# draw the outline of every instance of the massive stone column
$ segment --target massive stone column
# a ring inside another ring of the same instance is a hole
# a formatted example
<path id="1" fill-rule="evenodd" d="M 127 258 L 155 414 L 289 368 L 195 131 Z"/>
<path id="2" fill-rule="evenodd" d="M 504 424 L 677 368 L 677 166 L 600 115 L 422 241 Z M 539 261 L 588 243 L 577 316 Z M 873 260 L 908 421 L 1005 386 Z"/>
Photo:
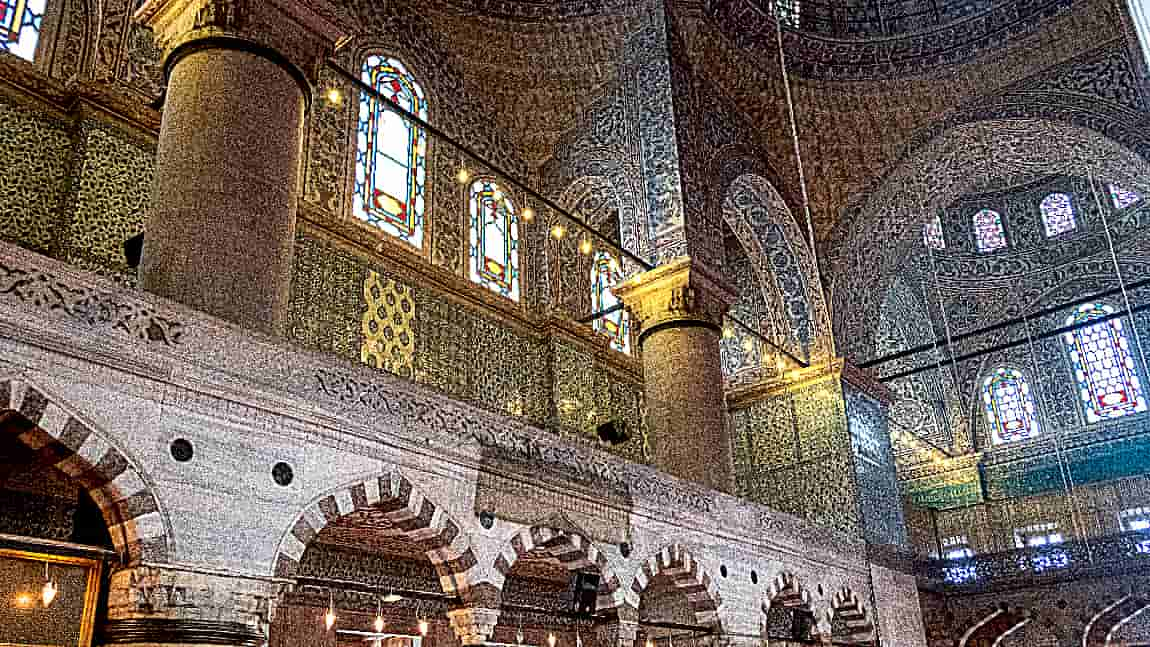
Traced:
<path id="1" fill-rule="evenodd" d="M 138 647 L 218 645 L 237 647 L 264 647 L 272 614 L 285 585 L 281 582 L 198 571 L 191 568 L 140 566 L 118 571 L 112 575 L 108 601 L 108 618 L 101 630 L 104 644 L 134 645 Z"/>
<path id="2" fill-rule="evenodd" d="M 158 147 L 151 205 L 146 224 L 140 277 L 142 288 L 252 329 L 276 333 L 284 320 L 289 293 L 300 170 L 304 116 L 316 65 L 347 32 L 348 21 L 325 0 L 148 0 L 138 11 L 135 18 L 151 27 L 166 54 L 167 91 Z"/>
<path id="3" fill-rule="evenodd" d="M 655 466 L 673 475 L 727 492 L 734 490 L 731 442 L 726 416 L 719 346 L 724 315 L 735 299 L 734 291 L 706 267 L 688 257 L 683 257 L 633 277 L 615 289 L 615 293 L 637 320 L 644 370 L 646 417 Z"/>

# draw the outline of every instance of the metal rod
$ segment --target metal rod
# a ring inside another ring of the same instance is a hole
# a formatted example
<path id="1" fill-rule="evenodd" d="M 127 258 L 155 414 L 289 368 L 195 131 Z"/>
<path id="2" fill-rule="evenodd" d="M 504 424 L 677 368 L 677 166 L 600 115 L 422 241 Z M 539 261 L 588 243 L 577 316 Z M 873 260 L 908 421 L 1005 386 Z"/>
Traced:
<path id="1" fill-rule="evenodd" d="M 1025 316 L 1017 317 L 971 331 L 953 336 L 952 342 L 957 342 L 990 332 L 1023 323 L 1028 315 L 1031 319 L 1040 318 L 1047 315 L 1056 313 L 1066 308 L 1091 302 L 1110 296 L 1121 293 L 1121 288 L 1114 288 L 1109 290 L 1071 301 L 1048 307 Z M 864 369 L 900 359 L 932 349 L 939 345 L 947 346 L 947 341 L 943 337 L 931 342 L 889 355 L 861 362 L 857 366 Z M 1145 279 L 1126 285 L 1127 291 L 1150 285 L 1150 279 Z"/>
<path id="2" fill-rule="evenodd" d="M 1127 311 L 1120 311 L 1101 317 L 1054 329 L 1034 336 L 1034 339 L 1045 339 L 1090 326 L 1133 315 L 1150 309 L 1150 304 L 1144 304 Z M 1024 339 L 1019 341 L 1008 342 L 953 358 L 953 362 L 967 361 L 991 353 L 1016 347 L 1028 342 Z M 885 383 L 913 375 L 934 368 L 931 364 L 904 371 L 888 376 L 878 378 L 879 382 Z"/>
<path id="3" fill-rule="evenodd" d="M 327 60 L 326 66 L 362 92 L 366 93 L 390 111 L 424 129 L 436 137 L 444 140 L 472 159 L 518 187 L 538 202 L 569 220 L 589 235 L 602 241 L 608 247 L 620 253 L 646 270 L 654 269 L 654 265 L 619 245 L 596 230 L 584 221 L 561 207 L 494 163 L 486 159 L 466 145 L 458 141 L 443 131 L 396 104 L 366 83 L 333 61 Z"/>

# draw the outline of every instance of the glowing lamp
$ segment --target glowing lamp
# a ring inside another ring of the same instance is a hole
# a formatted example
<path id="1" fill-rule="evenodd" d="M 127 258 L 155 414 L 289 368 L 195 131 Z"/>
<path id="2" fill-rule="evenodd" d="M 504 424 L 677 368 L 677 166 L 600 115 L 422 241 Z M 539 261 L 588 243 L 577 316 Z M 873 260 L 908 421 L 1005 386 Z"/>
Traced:
<path id="1" fill-rule="evenodd" d="M 381 614 L 376 616 L 374 623 L 374 629 L 376 634 L 382 633 L 384 628 L 384 620 Z"/>
<path id="2" fill-rule="evenodd" d="M 418 626 L 419 632 L 421 636 L 426 636 L 429 630 L 429 623 L 425 620 L 419 620 Z"/>
<path id="3" fill-rule="evenodd" d="M 555 647 L 556 643 L 556 636 L 552 633 L 550 633 L 547 638 L 547 640 L 549 647 Z"/>
<path id="4" fill-rule="evenodd" d="M 50 580 L 44 584 L 41 593 L 42 601 L 44 607 L 48 607 L 57 596 L 58 590 L 54 582 Z"/>
<path id="5" fill-rule="evenodd" d="M 325 613 L 324 620 L 326 630 L 330 631 L 336 623 L 337 617 L 333 609 L 329 608 L 329 610 Z"/>

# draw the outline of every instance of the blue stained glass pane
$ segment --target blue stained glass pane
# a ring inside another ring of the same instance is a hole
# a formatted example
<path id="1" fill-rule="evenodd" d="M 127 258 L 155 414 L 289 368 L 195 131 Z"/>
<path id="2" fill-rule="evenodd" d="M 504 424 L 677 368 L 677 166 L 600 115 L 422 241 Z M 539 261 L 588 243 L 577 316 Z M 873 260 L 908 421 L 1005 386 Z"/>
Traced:
<path id="1" fill-rule="evenodd" d="M 424 130 L 410 123 L 365 93 L 359 99 L 353 214 L 358 218 L 418 248 L 423 247 L 427 136 Z M 427 121 L 427 106 L 422 89 L 399 60 L 377 55 L 366 57 L 362 70 L 362 80 L 398 106 Z"/>
<path id="2" fill-rule="evenodd" d="M 479 179 L 472 184 L 470 202 L 470 221 L 469 275 L 472 281 L 518 303 L 520 297 L 518 245 L 518 218 L 513 203 L 493 180 Z"/>
<path id="3" fill-rule="evenodd" d="M 985 380 L 983 387 L 983 401 L 994 444 L 999 444 L 1029 439 L 1036 436 L 1041 432 L 1030 387 L 1021 373 L 1015 369 L 1000 368 Z"/>
<path id="4" fill-rule="evenodd" d="M 943 232 L 940 217 L 936 215 L 933 219 L 924 224 L 923 234 L 924 242 L 929 249 L 942 250 L 946 248 L 945 238 Z"/>
<path id="5" fill-rule="evenodd" d="M 623 279 L 618 261 L 603 250 L 595 253 L 591 274 L 592 294 L 592 312 L 601 312 L 620 304 L 612 292 L 612 288 Z M 630 353 L 630 324 L 627 312 L 621 309 L 608 315 L 595 319 L 593 326 L 595 330 L 609 337 L 612 348 L 624 353 Z"/>
<path id="6" fill-rule="evenodd" d="M 1086 326 L 1064 335 L 1087 422 L 1095 422 L 1147 411 L 1147 403 L 1142 390 L 1122 321 L 1117 319 Z M 1094 304 L 1083 304 L 1065 321 L 1068 326 L 1106 317 L 1115 311 L 1109 306 Z"/>
<path id="7" fill-rule="evenodd" d="M 974 230 L 977 247 L 980 252 L 991 252 L 1007 247 L 1007 241 L 1002 221 L 1002 215 L 995 211 L 984 208 L 975 214 L 973 220 Z"/>
<path id="8" fill-rule="evenodd" d="M 1046 237 L 1052 237 L 1075 230 L 1077 227 L 1075 214 L 1071 198 L 1067 193 L 1053 193 L 1045 197 L 1040 206 Z"/>
<path id="9" fill-rule="evenodd" d="M 29 61 L 33 60 L 41 29 L 46 0 L 0 0 L 0 48 Z"/>
<path id="10" fill-rule="evenodd" d="M 1116 209 L 1122 209 L 1142 199 L 1141 195 L 1134 191 L 1128 190 L 1114 183 L 1109 183 L 1108 188 L 1112 203 Z"/>

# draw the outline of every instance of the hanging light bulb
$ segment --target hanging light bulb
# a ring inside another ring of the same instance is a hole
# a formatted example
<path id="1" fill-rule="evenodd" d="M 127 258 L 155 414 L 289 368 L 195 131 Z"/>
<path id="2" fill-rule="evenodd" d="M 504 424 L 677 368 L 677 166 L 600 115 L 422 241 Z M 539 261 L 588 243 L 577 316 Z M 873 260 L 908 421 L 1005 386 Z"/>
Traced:
<path id="1" fill-rule="evenodd" d="M 549 633 L 547 639 L 549 647 L 555 647 L 557 639 L 554 633 Z"/>
<path id="2" fill-rule="evenodd" d="M 554 238 L 558 240 L 563 238 L 566 233 L 566 229 L 562 224 L 557 224 L 551 229 L 551 233 Z"/>
<path id="3" fill-rule="evenodd" d="M 575 647 L 583 647 L 583 643 L 582 642 L 580 633 L 579 633 L 577 629 L 576 634 L 576 636 Z"/>
<path id="4" fill-rule="evenodd" d="M 379 600 L 377 600 L 377 615 L 374 622 L 374 627 L 375 633 L 379 634 L 383 632 L 384 626 L 384 620 L 382 616 L 381 607 Z"/>
<path id="5" fill-rule="evenodd" d="M 532 222 L 534 218 L 535 214 L 534 210 L 529 206 L 524 208 L 522 212 L 522 217 L 525 222 Z"/>
<path id="6" fill-rule="evenodd" d="M 48 607 L 57 596 L 58 590 L 56 585 L 53 581 L 50 576 L 48 563 L 46 561 L 45 566 L 45 583 L 42 589 L 41 595 L 43 604 L 44 607 Z"/>
<path id="7" fill-rule="evenodd" d="M 645 643 L 645 647 L 654 647 L 654 645 L 653 641 L 649 638 L 648 638 Z"/>
<path id="8" fill-rule="evenodd" d="M 471 175 L 467 168 L 461 165 L 459 170 L 456 175 L 456 179 L 462 184 L 465 184 L 469 182 L 471 178 Z"/>
<path id="9" fill-rule="evenodd" d="M 519 625 L 516 634 L 516 642 L 518 645 L 522 645 L 524 641 L 524 634 L 523 630 L 522 625 Z"/>
<path id="10" fill-rule="evenodd" d="M 329 607 L 324 616 L 324 622 L 327 631 L 331 631 L 337 619 L 337 617 L 334 611 L 334 596 L 333 592 L 329 590 Z"/>
<path id="11" fill-rule="evenodd" d="M 425 619 L 421 619 L 418 624 L 418 629 L 421 636 L 427 636 L 429 629 L 429 622 Z"/>
<path id="12" fill-rule="evenodd" d="M 341 105 L 343 98 L 342 93 L 338 87 L 330 87 L 325 94 L 325 99 L 330 106 L 337 106 Z"/>
<path id="13" fill-rule="evenodd" d="M 592 252 L 593 248 L 591 241 L 588 239 L 583 239 L 580 243 L 580 252 L 585 255 L 588 255 Z"/>

